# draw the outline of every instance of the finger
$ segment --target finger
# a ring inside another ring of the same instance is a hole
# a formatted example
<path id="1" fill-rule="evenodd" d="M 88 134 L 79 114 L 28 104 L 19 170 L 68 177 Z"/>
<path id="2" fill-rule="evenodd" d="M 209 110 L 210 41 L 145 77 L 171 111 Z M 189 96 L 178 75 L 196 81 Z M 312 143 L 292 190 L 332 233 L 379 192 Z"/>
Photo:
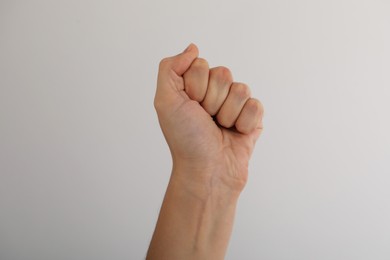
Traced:
<path id="1" fill-rule="evenodd" d="M 162 59 L 160 63 L 159 70 L 159 74 L 165 74 L 170 72 L 168 71 L 173 71 L 176 75 L 181 76 L 186 72 L 194 60 L 198 57 L 199 53 L 199 51 L 196 45 L 191 43 L 183 52 L 175 56 L 170 57 Z"/>
<path id="2" fill-rule="evenodd" d="M 208 62 L 204 59 L 200 58 L 196 58 L 192 63 L 189 69 L 185 72 L 183 76 L 184 80 L 185 90 L 190 99 L 200 102 L 204 99 L 207 89 L 208 82 L 209 78 L 209 67 Z"/>
<path id="3" fill-rule="evenodd" d="M 230 87 L 233 81 L 232 75 L 229 69 L 225 67 L 217 67 L 210 69 L 209 75 L 209 81 L 207 89 L 206 95 L 201 105 L 208 113 L 212 116 L 216 115 L 219 110 L 227 97 L 229 92 Z"/>
<path id="4" fill-rule="evenodd" d="M 248 99 L 243 108 L 235 124 L 236 130 L 244 134 L 249 134 L 256 130 L 257 128 L 261 128 L 262 126 L 261 122 L 262 120 L 263 111 L 263 107 L 261 103 L 257 99 L 251 98 L 249 99 Z"/>
<path id="5" fill-rule="evenodd" d="M 185 96 L 180 94 L 183 89 L 184 91 L 184 81 L 182 76 L 192 63 L 197 57 L 199 53 L 197 46 L 193 44 L 190 44 L 185 51 L 175 56 L 165 58 L 160 62 L 157 83 L 157 87 L 154 101 L 154 105 L 157 110 L 163 110 L 168 106 L 169 107 L 178 102 L 177 97 L 181 97 Z M 169 106 L 166 104 L 170 104 Z"/>
<path id="6" fill-rule="evenodd" d="M 250 97 L 250 91 L 249 87 L 245 84 L 241 83 L 233 83 L 230 88 L 230 90 L 226 99 L 217 115 L 217 119 L 219 124 L 226 128 L 233 127 L 240 113 L 246 102 Z"/>

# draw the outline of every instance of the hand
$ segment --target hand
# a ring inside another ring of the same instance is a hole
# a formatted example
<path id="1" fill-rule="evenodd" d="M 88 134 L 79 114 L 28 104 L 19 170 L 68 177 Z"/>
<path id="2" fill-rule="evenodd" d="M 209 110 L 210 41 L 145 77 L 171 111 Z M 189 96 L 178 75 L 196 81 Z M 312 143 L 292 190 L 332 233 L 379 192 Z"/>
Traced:
<path id="1" fill-rule="evenodd" d="M 228 68 L 220 67 L 209 69 L 207 61 L 198 57 L 198 48 L 192 44 L 184 52 L 176 56 L 164 59 L 160 62 L 156 94 L 154 103 L 162 130 L 169 146 L 173 160 L 173 169 L 147 256 L 147 260 L 158 259 L 224 259 L 232 229 L 237 200 L 246 183 L 248 171 L 248 162 L 256 142 L 262 130 L 263 107 L 259 101 L 250 97 L 250 90 L 245 84 L 233 82 L 232 76 Z"/>
<path id="2" fill-rule="evenodd" d="M 212 186 L 221 185 L 235 191 L 241 191 L 244 187 L 247 179 L 248 169 L 248 163 L 256 142 L 262 130 L 262 123 L 263 107 L 259 101 L 250 97 L 250 90 L 247 85 L 234 82 L 230 70 L 224 67 L 209 68 L 207 61 L 198 57 L 198 48 L 192 43 L 184 52 L 175 56 L 164 59 L 160 62 L 156 94 L 154 103 L 162 130 L 171 151 L 174 169 L 179 169 L 177 174 L 188 182 L 198 182 L 206 183 Z"/>

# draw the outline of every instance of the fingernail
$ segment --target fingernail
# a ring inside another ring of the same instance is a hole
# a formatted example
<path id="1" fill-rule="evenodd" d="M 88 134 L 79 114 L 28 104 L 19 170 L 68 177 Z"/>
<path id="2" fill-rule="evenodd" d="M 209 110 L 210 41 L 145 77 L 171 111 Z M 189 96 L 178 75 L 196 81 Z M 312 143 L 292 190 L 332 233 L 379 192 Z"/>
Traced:
<path id="1" fill-rule="evenodd" d="M 193 46 L 192 42 L 183 52 L 184 53 L 191 51 L 193 47 Z"/>

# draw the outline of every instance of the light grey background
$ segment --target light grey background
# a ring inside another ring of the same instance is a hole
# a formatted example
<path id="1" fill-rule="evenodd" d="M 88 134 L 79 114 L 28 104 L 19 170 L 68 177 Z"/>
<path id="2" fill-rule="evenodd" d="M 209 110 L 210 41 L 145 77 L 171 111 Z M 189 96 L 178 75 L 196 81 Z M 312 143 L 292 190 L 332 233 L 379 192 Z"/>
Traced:
<path id="1" fill-rule="evenodd" d="M 252 159 L 249 182 L 240 199 L 233 235 L 226 259 L 309 260 L 390 259 L 390 115 L 390 3 L 386 0 L 338 0 L 316 1 L 302 0 L 232 1 L 185 1 L 181 0 L 153 1 L 79 1 L 32 1 L 0 0 L 0 260 L 84 259 L 144 259 L 169 176 L 171 163 L 168 149 L 159 128 L 152 103 L 159 60 L 183 50 L 191 42 L 195 42 L 211 66 L 225 65 L 231 69 L 237 81 L 246 82 L 265 106 L 264 131 Z"/>

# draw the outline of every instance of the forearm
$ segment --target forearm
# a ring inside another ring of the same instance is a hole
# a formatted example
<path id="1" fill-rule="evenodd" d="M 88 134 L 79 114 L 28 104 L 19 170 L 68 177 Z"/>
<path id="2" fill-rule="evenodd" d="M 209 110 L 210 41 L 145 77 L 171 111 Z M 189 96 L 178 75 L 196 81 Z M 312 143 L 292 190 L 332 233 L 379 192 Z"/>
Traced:
<path id="1" fill-rule="evenodd" d="M 189 179 L 184 176 L 197 176 L 198 173 L 178 172 L 174 170 L 167 189 L 160 213 L 156 228 L 149 248 L 147 260 L 160 259 L 212 259 L 214 260 L 223 259 L 228 245 L 232 229 L 237 201 L 239 194 L 237 191 L 231 191 L 225 187 L 217 180 L 210 178 Z"/>
<path id="2" fill-rule="evenodd" d="M 243 83 L 233 82 L 233 77 L 229 69 L 225 67 L 210 68 L 206 60 L 199 57 L 199 49 L 192 43 L 182 54 L 162 59 L 160 63 L 154 102 L 161 128 L 171 152 L 174 167 L 147 256 L 148 260 L 165 259 L 174 260 L 178 259 L 183 260 L 199 259 L 204 260 L 218 260 L 224 258 L 232 230 L 237 200 L 247 181 L 249 160 L 256 142 L 262 130 L 261 120 L 263 112 L 261 102 L 251 97 L 249 87 Z"/>

